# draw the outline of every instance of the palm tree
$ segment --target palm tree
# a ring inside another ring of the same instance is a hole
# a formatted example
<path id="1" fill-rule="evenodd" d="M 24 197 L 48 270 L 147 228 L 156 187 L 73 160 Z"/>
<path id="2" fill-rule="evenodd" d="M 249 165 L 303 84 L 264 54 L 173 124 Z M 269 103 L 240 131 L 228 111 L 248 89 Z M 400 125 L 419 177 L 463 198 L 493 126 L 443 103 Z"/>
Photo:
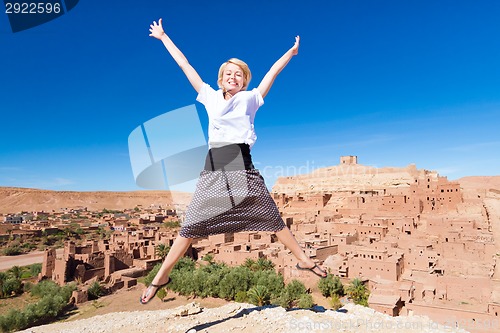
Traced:
<path id="1" fill-rule="evenodd" d="M 210 253 L 206 254 L 202 259 L 204 261 L 208 262 L 209 264 L 213 264 L 214 262 L 214 255 Z"/>
<path id="2" fill-rule="evenodd" d="M 249 268 L 250 270 L 254 270 L 254 267 L 256 263 L 255 260 L 254 260 L 250 258 L 246 258 L 245 261 L 242 266 L 245 267 Z"/>
<path id="3" fill-rule="evenodd" d="M 347 293 L 349 297 L 353 300 L 355 304 L 359 304 L 363 305 L 366 304 L 368 297 L 368 292 L 365 285 L 364 284 L 360 279 L 356 278 L 351 281 L 351 283 L 347 288 Z"/>
<path id="4" fill-rule="evenodd" d="M 167 245 L 163 243 L 159 243 L 155 248 L 155 254 L 163 260 L 167 255 L 170 249 L 171 248 Z"/>
<path id="5" fill-rule="evenodd" d="M 270 295 L 267 287 L 262 285 L 258 285 L 253 287 L 248 290 L 247 295 L 248 298 L 251 303 L 260 306 L 262 306 L 268 302 Z"/>
<path id="6" fill-rule="evenodd" d="M 256 270 L 263 270 L 261 271 L 268 270 L 273 270 L 274 268 L 274 263 L 271 261 L 267 259 L 263 258 L 260 258 L 255 262 Z"/>
<path id="7" fill-rule="evenodd" d="M 8 271 L 13 278 L 17 280 L 21 280 L 22 275 L 23 271 L 20 266 L 12 266 Z"/>

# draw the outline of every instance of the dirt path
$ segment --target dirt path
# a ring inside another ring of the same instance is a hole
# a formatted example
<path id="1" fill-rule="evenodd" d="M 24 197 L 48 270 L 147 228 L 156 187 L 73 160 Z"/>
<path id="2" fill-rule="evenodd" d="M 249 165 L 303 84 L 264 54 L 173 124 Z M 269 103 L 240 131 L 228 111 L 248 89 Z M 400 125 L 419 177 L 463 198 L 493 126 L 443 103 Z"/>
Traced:
<path id="1" fill-rule="evenodd" d="M 9 269 L 14 266 L 25 266 L 30 265 L 36 263 L 42 263 L 43 259 L 44 251 L 36 251 L 30 253 L 21 255 L 13 256 L 0 256 L 0 271 L 4 271 Z M 58 257 L 63 255 L 63 249 L 57 249 L 56 254 Z"/>
<path id="2" fill-rule="evenodd" d="M 189 303 L 195 301 L 199 303 L 205 308 L 212 308 L 221 306 L 229 303 L 223 299 L 215 298 L 197 298 L 195 299 L 181 296 L 169 291 L 166 298 L 163 302 L 157 297 L 146 305 L 142 305 L 139 301 L 144 285 L 139 283 L 138 285 L 126 290 L 119 290 L 111 295 L 102 297 L 94 302 L 90 301 L 80 305 L 78 310 L 66 320 L 69 321 L 84 319 L 99 315 L 117 312 L 142 311 L 149 311 L 170 309 L 178 307 Z"/>
<path id="3" fill-rule="evenodd" d="M 111 295 L 99 298 L 97 301 L 93 302 L 92 301 L 79 305 L 79 309 L 67 319 L 69 321 L 89 318 L 94 316 L 117 312 L 142 311 L 149 311 L 171 309 L 184 305 L 194 301 L 198 303 L 205 308 L 210 308 L 219 307 L 229 303 L 228 301 L 218 298 L 193 298 L 179 295 L 171 291 L 168 292 L 167 296 L 163 302 L 157 297 L 146 305 L 140 304 L 139 299 L 143 289 L 144 285 L 140 283 L 138 285 L 128 289 L 119 290 Z M 328 300 L 317 293 L 313 293 L 313 298 L 318 305 L 328 308 Z"/>

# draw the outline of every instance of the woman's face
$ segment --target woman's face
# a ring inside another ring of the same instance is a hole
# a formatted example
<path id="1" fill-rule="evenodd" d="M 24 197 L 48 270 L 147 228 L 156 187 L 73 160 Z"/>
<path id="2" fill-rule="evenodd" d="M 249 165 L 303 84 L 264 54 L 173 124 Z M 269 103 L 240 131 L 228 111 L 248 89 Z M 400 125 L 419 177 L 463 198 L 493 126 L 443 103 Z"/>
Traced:
<path id="1" fill-rule="evenodd" d="M 222 85 L 225 91 L 229 92 L 233 95 L 238 92 L 241 91 L 244 85 L 244 75 L 242 69 L 238 66 L 232 63 L 228 63 L 225 67 L 223 71 L 222 80 Z"/>

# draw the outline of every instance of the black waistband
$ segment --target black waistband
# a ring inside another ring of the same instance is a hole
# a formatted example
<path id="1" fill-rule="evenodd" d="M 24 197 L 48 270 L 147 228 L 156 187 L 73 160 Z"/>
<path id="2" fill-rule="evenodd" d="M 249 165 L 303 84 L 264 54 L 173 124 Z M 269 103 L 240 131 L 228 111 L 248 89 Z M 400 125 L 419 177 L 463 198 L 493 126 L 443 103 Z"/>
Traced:
<path id="1" fill-rule="evenodd" d="M 204 170 L 211 171 L 221 170 L 225 171 L 248 170 L 255 169 L 251 159 L 250 148 L 248 144 L 231 144 L 216 148 L 211 148 L 207 153 Z"/>

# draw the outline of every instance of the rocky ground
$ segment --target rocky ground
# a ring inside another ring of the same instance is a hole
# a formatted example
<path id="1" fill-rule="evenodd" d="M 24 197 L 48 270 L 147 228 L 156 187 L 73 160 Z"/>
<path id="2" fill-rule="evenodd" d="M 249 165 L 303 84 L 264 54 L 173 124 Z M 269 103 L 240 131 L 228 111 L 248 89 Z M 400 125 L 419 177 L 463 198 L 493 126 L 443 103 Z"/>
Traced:
<path id="1" fill-rule="evenodd" d="M 197 303 L 191 303 L 172 309 L 149 311 L 115 312 L 75 321 L 65 322 L 31 328 L 21 332 L 46 333 L 78 333 L 129 332 L 133 333 L 180 332 L 192 333 L 197 332 L 247 332 L 251 333 L 264 332 L 399 332 L 466 332 L 462 330 L 443 327 L 425 317 L 418 316 L 404 317 L 391 317 L 367 308 L 352 304 L 348 304 L 338 311 L 327 310 L 321 307 L 310 310 L 299 309 L 287 311 L 280 307 L 258 307 L 250 304 L 236 303 L 229 303 L 217 308 L 204 308 Z"/>
<path id="2" fill-rule="evenodd" d="M 287 311 L 280 307 L 257 307 L 251 304 L 235 303 L 229 303 L 217 308 L 203 308 L 193 302 L 175 309 L 148 311 L 116 312 L 80 320 L 35 327 L 21 332 L 46 333 L 63 332 L 67 333 L 140 332 L 148 333 L 161 332 L 246 332 L 250 333 L 265 332 L 403 332 L 466 332 L 462 330 L 447 328 L 431 321 L 427 318 L 418 316 L 408 317 L 391 317 L 367 308 L 352 304 L 348 304 L 338 311 L 326 310 L 321 307 L 311 310 L 295 310 Z"/>

